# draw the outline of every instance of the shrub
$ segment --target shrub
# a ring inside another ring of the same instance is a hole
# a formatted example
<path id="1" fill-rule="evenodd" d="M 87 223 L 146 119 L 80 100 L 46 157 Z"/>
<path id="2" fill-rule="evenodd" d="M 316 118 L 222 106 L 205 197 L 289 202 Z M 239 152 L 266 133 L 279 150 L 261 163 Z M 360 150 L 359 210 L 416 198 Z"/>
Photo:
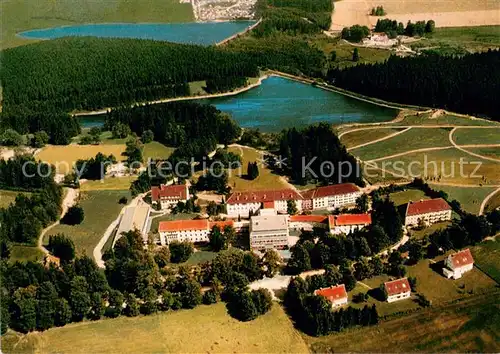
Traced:
<path id="1" fill-rule="evenodd" d="M 74 225 L 81 224 L 81 223 L 84 219 L 84 211 L 82 207 L 78 205 L 69 208 L 67 212 L 61 220 L 61 224 Z"/>

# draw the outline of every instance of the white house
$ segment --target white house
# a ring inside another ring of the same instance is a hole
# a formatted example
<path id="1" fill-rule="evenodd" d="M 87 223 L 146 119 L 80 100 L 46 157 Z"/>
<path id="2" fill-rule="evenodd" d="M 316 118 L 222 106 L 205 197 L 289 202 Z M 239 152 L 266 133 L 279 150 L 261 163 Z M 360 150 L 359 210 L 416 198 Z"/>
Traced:
<path id="1" fill-rule="evenodd" d="M 159 223 L 159 227 L 158 229 L 160 237 L 160 245 L 166 245 L 173 241 L 178 241 L 180 242 L 187 241 L 195 243 L 200 242 L 209 242 L 209 237 L 210 232 L 214 226 L 218 226 L 222 229 L 227 226 L 234 227 L 234 222 L 231 220 L 226 221 L 210 222 L 206 219 L 202 219 L 198 220 L 186 220 L 164 221 Z"/>
<path id="2" fill-rule="evenodd" d="M 417 226 L 421 219 L 426 224 L 430 224 L 442 221 L 451 220 L 452 209 L 444 199 L 440 198 L 434 198 L 436 199 L 423 200 L 416 202 L 411 202 L 407 205 L 405 221 L 405 226 Z"/>
<path id="3" fill-rule="evenodd" d="M 328 215 L 328 221 L 330 233 L 335 234 L 349 234 L 354 231 L 364 228 L 372 223 L 371 214 L 366 213 L 364 214 L 350 214 Z"/>
<path id="4" fill-rule="evenodd" d="M 310 209 L 314 210 L 321 209 L 327 209 L 332 210 L 343 206 L 354 205 L 356 200 L 361 194 L 361 192 L 357 186 L 351 183 L 345 183 L 341 184 L 325 186 L 316 188 L 316 189 L 303 192 L 304 199 L 303 204 L 303 210 Z"/>
<path id="5" fill-rule="evenodd" d="M 227 215 L 232 218 L 236 218 L 240 217 L 245 218 L 249 217 L 250 213 L 254 214 L 262 208 L 269 209 L 273 209 L 278 213 L 287 213 L 287 201 L 291 200 L 295 201 L 298 210 L 301 210 L 301 206 L 302 196 L 296 191 L 292 189 L 283 189 L 281 190 L 277 190 L 238 192 L 233 192 L 226 202 L 227 206 Z"/>
<path id="6" fill-rule="evenodd" d="M 325 228 L 327 227 L 327 223 L 328 217 L 325 215 L 291 215 L 289 218 L 289 228 L 293 230 L 301 230 L 312 231 L 314 227 L 318 227 Z"/>
<path id="7" fill-rule="evenodd" d="M 160 187 L 155 186 L 151 188 L 151 198 L 153 204 L 159 204 L 162 210 L 167 209 L 175 205 L 180 201 L 186 202 L 190 198 L 189 191 L 187 184 L 181 185 L 162 185 L 158 186 Z"/>
<path id="8" fill-rule="evenodd" d="M 249 230 L 250 232 L 250 246 L 252 250 L 262 250 L 270 248 L 279 249 L 283 249 L 289 245 L 288 240 L 289 235 L 288 222 L 288 215 L 261 215 L 257 216 L 252 216 L 250 220 Z"/>
<path id="9" fill-rule="evenodd" d="M 443 268 L 443 273 L 448 279 L 450 278 L 457 279 L 461 278 L 464 273 L 469 271 L 473 269 L 474 261 L 471 253 L 469 249 L 466 249 L 450 255 L 446 258 L 445 263 L 446 268 Z"/>
<path id="10" fill-rule="evenodd" d="M 391 303 L 397 301 L 409 298 L 411 294 L 411 288 L 407 278 L 398 279 L 384 283 L 385 290 L 387 294 L 387 302 Z"/>
<path id="11" fill-rule="evenodd" d="M 348 297 L 344 283 L 339 285 L 320 289 L 314 291 L 314 295 L 323 296 L 332 303 L 332 308 L 338 307 L 344 305 L 348 303 Z"/>

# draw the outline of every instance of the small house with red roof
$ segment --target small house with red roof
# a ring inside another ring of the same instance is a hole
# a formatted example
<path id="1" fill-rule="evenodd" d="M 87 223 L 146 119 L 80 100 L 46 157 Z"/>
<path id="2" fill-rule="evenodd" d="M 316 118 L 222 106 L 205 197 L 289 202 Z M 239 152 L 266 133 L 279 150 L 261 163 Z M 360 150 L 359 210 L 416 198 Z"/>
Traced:
<path id="1" fill-rule="evenodd" d="M 329 288 L 322 288 L 314 291 L 314 295 L 326 297 L 325 298 L 332 303 L 332 308 L 338 307 L 344 305 L 348 303 L 348 297 L 346 289 L 344 284 L 340 284 L 340 285 L 328 287 Z"/>
<path id="2" fill-rule="evenodd" d="M 411 295 L 411 288 L 407 278 L 402 278 L 396 280 L 385 282 L 384 285 L 385 291 L 387 296 L 387 300 L 389 303 L 409 298 Z"/>
<path id="3" fill-rule="evenodd" d="M 175 206 L 180 201 L 185 202 L 190 199 L 189 190 L 187 184 L 179 185 L 165 185 L 163 184 L 159 186 L 153 186 L 151 189 L 151 199 L 153 204 L 159 205 L 162 210 L 170 208 L 171 206 Z"/>
<path id="4" fill-rule="evenodd" d="M 443 268 L 443 274 L 449 279 L 457 279 L 461 278 L 464 273 L 469 271 L 473 269 L 474 261 L 471 253 L 469 249 L 466 249 L 450 255 L 446 258 L 445 263 L 446 268 Z"/>
<path id="5" fill-rule="evenodd" d="M 372 221 L 371 214 L 367 213 L 362 214 L 350 214 L 328 215 L 328 222 L 330 233 L 335 234 L 349 234 L 355 231 L 363 228 L 369 225 L 371 225 Z"/>
<path id="6" fill-rule="evenodd" d="M 407 205 L 405 221 L 405 226 L 417 226 L 422 221 L 427 224 L 432 224 L 438 222 L 451 220 L 452 209 L 446 201 L 442 198 L 434 198 L 436 199 L 423 200 L 416 202 L 411 202 Z"/>
<path id="7" fill-rule="evenodd" d="M 301 230 L 312 231 L 314 227 L 326 228 L 327 226 L 328 217 L 325 215 L 291 215 L 289 218 L 289 228 L 293 230 Z"/>

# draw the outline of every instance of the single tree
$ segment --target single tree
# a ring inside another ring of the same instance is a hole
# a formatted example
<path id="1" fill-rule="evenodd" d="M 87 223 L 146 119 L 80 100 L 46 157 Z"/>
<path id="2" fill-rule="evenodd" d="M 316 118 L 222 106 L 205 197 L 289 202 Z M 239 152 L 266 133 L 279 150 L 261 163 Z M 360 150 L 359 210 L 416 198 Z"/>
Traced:
<path id="1" fill-rule="evenodd" d="M 64 216 L 61 220 L 62 225 L 63 224 L 70 225 L 77 225 L 82 223 L 84 219 L 84 211 L 82 207 L 78 205 L 77 205 L 70 207 Z"/>
<path id="2" fill-rule="evenodd" d="M 142 143 L 145 144 L 152 142 L 154 139 L 154 135 L 153 131 L 149 130 L 145 130 L 142 135 L 141 138 Z"/>
<path id="3" fill-rule="evenodd" d="M 289 215 L 293 215 L 297 214 L 298 211 L 296 203 L 294 200 L 287 200 L 287 212 Z"/>
<path id="4" fill-rule="evenodd" d="M 193 252 L 194 248 L 193 244 L 187 241 L 182 242 L 174 241 L 169 244 L 170 255 L 170 259 L 172 263 L 181 263 L 187 261 Z"/>
<path id="5" fill-rule="evenodd" d="M 354 48 L 352 59 L 352 61 L 356 62 L 360 60 L 359 52 L 358 48 Z"/>
<path id="6" fill-rule="evenodd" d="M 61 262 L 65 263 L 69 262 L 75 258 L 75 247 L 73 241 L 67 237 L 63 234 L 57 234 L 49 236 L 49 241 L 48 248 L 56 257 L 60 258 Z"/>

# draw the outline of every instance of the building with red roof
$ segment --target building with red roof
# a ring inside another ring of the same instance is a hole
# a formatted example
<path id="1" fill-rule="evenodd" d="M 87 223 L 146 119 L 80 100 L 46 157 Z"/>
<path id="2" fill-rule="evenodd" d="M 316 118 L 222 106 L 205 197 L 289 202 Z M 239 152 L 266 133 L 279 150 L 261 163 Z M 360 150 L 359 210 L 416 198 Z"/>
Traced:
<path id="1" fill-rule="evenodd" d="M 473 269 L 474 261 L 471 253 L 469 249 L 466 249 L 450 255 L 446 258 L 445 263 L 446 268 L 443 268 L 443 273 L 448 279 L 450 278 L 457 279 L 461 278 L 464 273 L 469 271 Z"/>
<path id="2" fill-rule="evenodd" d="M 175 240 L 180 242 L 185 241 L 189 241 L 194 243 L 199 242 L 209 242 L 208 236 L 213 227 L 217 226 L 222 230 L 227 226 L 234 227 L 234 222 L 231 220 L 210 222 L 206 219 L 199 219 L 197 220 L 183 220 L 163 221 L 159 223 L 159 227 L 158 229 L 160 237 L 160 242 L 162 245 L 166 245 Z"/>
<path id="3" fill-rule="evenodd" d="M 372 224 L 371 214 L 367 213 L 363 214 L 350 214 L 328 215 L 328 222 L 330 233 L 335 234 L 348 234 Z"/>
<path id="4" fill-rule="evenodd" d="M 327 209 L 331 210 L 355 203 L 356 199 L 362 194 L 359 189 L 355 184 L 348 183 L 339 184 L 319 187 L 315 189 L 303 192 L 304 199 L 303 204 L 303 209 L 306 210 L 309 208 L 313 210 L 322 209 Z"/>
<path id="5" fill-rule="evenodd" d="M 396 280 L 385 282 L 384 286 L 387 297 L 387 302 L 392 302 L 401 300 L 409 298 L 411 294 L 411 288 L 407 278 L 401 278 Z"/>
<path id="6" fill-rule="evenodd" d="M 340 285 L 328 287 L 329 288 L 322 288 L 314 291 L 314 295 L 322 296 L 332 303 L 332 307 L 338 307 L 344 305 L 348 303 L 348 297 L 346 289 L 344 284 L 340 284 Z"/>
<path id="7" fill-rule="evenodd" d="M 151 189 L 151 199 L 153 204 L 159 204 L 161 209 L 167 209 L 178 204 L 179 201 L 186 202 L 190 198 L 189 191 L 187 184 L 181 185 L 165 185 L 163 184 L 159 186 L 153 186 Z"/>
<path id="8" fill-rule="evenodd" d="M 279 213 L 287 213 L 287 201 L 290 200 L 295 201 L 298 209 L 301 209 L 302 196 L 295 189 L 279 189 L 277 190 L 251 191 L 241 192 L 235 192 L 230 195 L 226 202 L 227 206 L 227 216 L 234 218 L 240 217 L 244 218 L 248 218 L 250 214 L 255 215 L 257 211 L 262 208 L 269 209 L 273 209 Z"/>
<path id="9" fill-rule="evenodd" d="M 315 227 L 319 227 L 326 228 L 327 226 L 328 217 L 325 215 L 291 215 L 289 218 L 289 228 L 296 230 L 304 230 L 311 231 Z"/>
<path id="10" fill-rule="evenodd" d="M 405 226 L 417 226 L 420 222 L 424 222 L 426 224 L 430 224 L 443 221 L 451 220 L 451 216 L 452 210 L 448 203 L 443 198 L 434 198 L 436 199 L 422 200 L 415 202 L 411 202 L 407 204 L 405 222 Z"/>

